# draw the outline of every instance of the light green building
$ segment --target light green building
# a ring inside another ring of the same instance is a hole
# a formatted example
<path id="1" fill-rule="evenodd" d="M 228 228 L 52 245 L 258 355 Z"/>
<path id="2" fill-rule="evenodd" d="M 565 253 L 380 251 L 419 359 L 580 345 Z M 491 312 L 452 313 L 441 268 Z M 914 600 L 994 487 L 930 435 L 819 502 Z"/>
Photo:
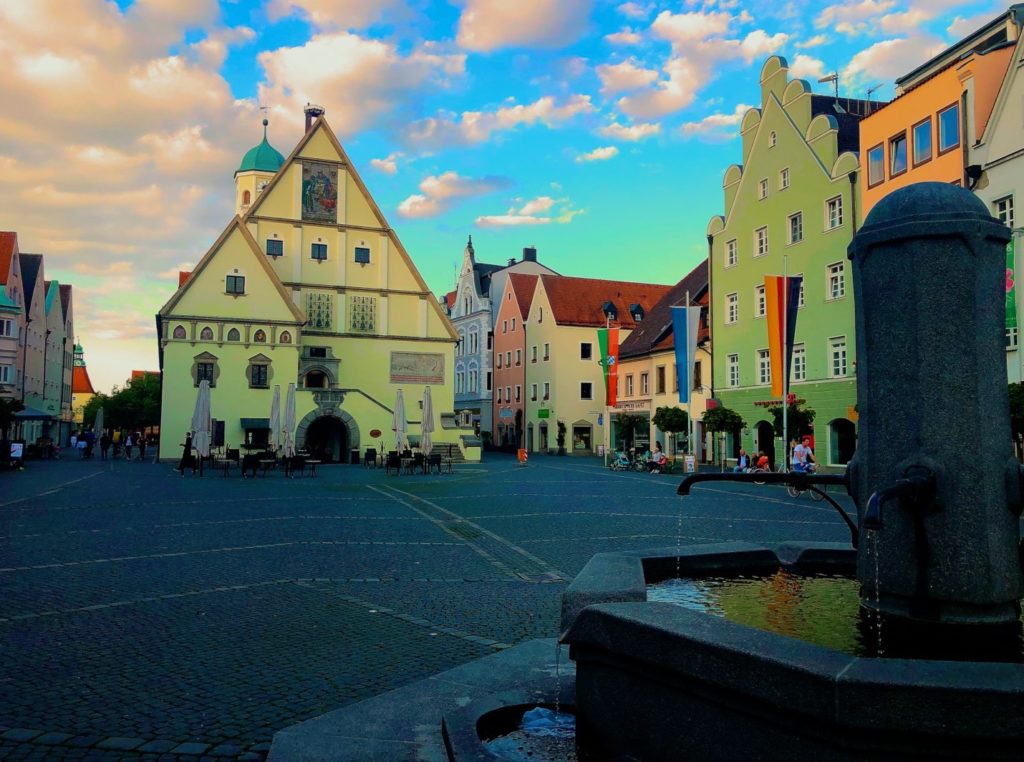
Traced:
<path id="1" fill-rule="evenodd" d="M 774 55 L 765 62 L 761 74 L 761 107 L 748 110 L 741 123 L 742 164 L 729 166 L 724 177 L 725 215 L 711 218 L 707 231 L 711 245 L 711 321 L 715 396 L 727 407 L 736 411 L 747 424 L 739 437 L 730 437 L 729 452 L 765 450 L 774 463 L 785 455 L 782 443 L 772 432 L 770 403 L 782 401 L 771 394 L 764 275 L 803 275 L 804 285 L 797 319 L 790 389 L 803 406 L 816 410 L 814 449 L 818 462 L 841 466 L 851 458 L 856 442 L 854 309 L 851 270 L 846 251 L 858 224 L 858 122 L 876 103 L 812 94 L 806 81 L 789 79 L 786 59 Z"/>

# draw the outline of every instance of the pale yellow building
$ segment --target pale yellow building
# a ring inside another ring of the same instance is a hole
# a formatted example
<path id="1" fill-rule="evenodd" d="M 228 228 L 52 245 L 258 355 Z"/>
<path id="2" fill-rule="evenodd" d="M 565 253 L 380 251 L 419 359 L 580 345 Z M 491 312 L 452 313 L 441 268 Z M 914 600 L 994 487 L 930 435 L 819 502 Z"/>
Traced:
<path id="1" fill-rule="evenodd" d="M 646 425 L 636 432 L 634 438 L 637 449 L 646 450 L 658 441 L 669 456 L 683 452 L 686 433 L 681 433 L 674 437 L 658 429 L 652 420 L 660 407 L 676 407 L 689 413 L 692 402 L 698 459 L 705 461 L 712 460 L 714 455 L 711 441 L 703 429 L 702 418 L 712 394 L 710 374 L 711 370 L 710 340 L 707 328 L 706 309 L 708 294 L 707 264 L 706 259 L 678 283 L 645 315 L 632 333 L 620 344 L 618 398 L 612 420 L 613 447 L 622 449 L 624 437 L 619 425 L 619 416 L 626 414 L 646 419 Z M 691 305 L 700 306 L 702 313 L 697 352 L 688 390 L 684 390 L 680 401 L 679 378 L 675 352 L 675 337 L 672 320 L 672 307 L 687 305 L 687 296 Z"/>
<path id="2" fill-rule="evenodd" d="M 669 290 L 670 286 L 548 275 L 538 277 L 530 309 L 526 333 L 526 449 L 542 452 L 557 449 L 557 424 L 562 421 L 566 428 L 565 449 L 572 454 L 597 454 L 605 441 L 605 393 L 597 331 L 607 325 L 620 328 L 620 345 L 636 325 L 635 317 L 650 310 Z"/>
<path id="3" fill-rule="evenodd" d="M 457 430 L 447 427 L 453 407 L 452 371 L 456 334 L 318 108 L 307 110 L 307 132 L 286 160 L 265 141 L 248 153 L 235 176 L 237 215 L 159 314 L 163 385 L 160 457 L 177 457 L 189 425 L 200 380 L 212 382 L 212 416 L 223 423 L 225 446 L 265 440 L 273 387 L 281 386 L 282 407 L 288 382 L 297 384 L 296 445 L 327 461 L 349 461 L 353 450 L 393 449 L 392 414 L 398 389 L 404 392 L 410 436 L 419 436 L 424 386 L 431 386 L 436 443 L 461 443 Z"/>

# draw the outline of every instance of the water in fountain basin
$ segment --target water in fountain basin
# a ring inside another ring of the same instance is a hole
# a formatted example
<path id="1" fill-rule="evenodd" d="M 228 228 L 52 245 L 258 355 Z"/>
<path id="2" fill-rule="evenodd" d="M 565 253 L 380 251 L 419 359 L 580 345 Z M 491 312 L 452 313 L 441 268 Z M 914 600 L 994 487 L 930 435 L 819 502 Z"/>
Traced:
<path id="1" fill-rule="evenodd" d="M 499 759 L 511 762 L 575 762 L 579 759 L 576 748 L 576 715 L 558 712 L 546 707 L 534 707 L 524 713 L 518 728 L 509 733 L 487 741 L 486 746 L 489 752 Z"/>
<path id="2" fill-rule="evenodd" d="M 857 656 L 956 660 L 1024 662 L 1024 641 L 1020 621 L 1012 628 L 971 627 L 945 628 L 935 623 L 926 623 L 916 627 L 898 623 L 861 607 L 857 579 L 836 575 L 800 575 L 784 569 L 773 574 L 762 576 L 675 578 L 648 585 L 648 600 L 668 602 L 827 648 Z M 882 619 L 886 624 L 886 639 L 884 653 L 881 638 Z"/>

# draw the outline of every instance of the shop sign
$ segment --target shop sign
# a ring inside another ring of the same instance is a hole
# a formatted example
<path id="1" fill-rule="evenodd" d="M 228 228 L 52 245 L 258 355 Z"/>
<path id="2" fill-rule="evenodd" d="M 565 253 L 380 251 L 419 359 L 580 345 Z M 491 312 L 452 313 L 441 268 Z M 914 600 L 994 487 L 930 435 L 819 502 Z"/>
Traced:
<path id="1" fill-rule="evenodd" d="M 537 412 L 538 419 L 546 419 L 550 418 L 550 410 L 546 408 L 540 408 Z"/>

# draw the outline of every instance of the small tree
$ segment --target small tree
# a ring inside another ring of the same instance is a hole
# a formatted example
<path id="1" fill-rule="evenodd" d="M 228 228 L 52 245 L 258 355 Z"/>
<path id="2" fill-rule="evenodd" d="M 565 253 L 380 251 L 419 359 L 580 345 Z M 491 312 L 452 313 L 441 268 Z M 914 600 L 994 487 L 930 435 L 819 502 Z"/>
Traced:
<path id="1" fill-rule="evenodd" d="M 16 413 L 24 409 L 24 405 L 19 401 L 12 399 L 0 398 L 0 439 L 5 439 L 14 422 Z"/>
<path id="2" fill-rule="evenodd" d="M 689 417 L 686 411 L 676 407 L 664 406 L 657 409 L 653 418 L 653 422 L 660 430 L 669 434 L 675 438 L 679 432 L 689 432 Z"/>
<path id="3" fill-rule="evenodd" d="M 797 403 L 789 405 L 787 415 L 787 425 L 789 438 L 813 435 L 813 424 L 816 413 L 812 408 L 801 408 Z M 773 418 L 773 427 L 775 436 L 780 437 L 784 436 L 781 403 L 770 408 Z M 787 447 L 789 443 L 784 443 Z"/>
<path id="4" fill-rule="evenodd" d="M 559 420 L 557 423 L 557 430 L 556 441 L 558 448 L 558 455 L 565 455 L 566 426 L 563 421 Z"/>
<path id="5" fill-rule="evenodd" d="M 1024 436 L 1024 382 L 1009 384 L 1009 403 L 1011 428 L 1013 439 L 1017 440 Z"/>
<path id="6" fill-rule="evenodd" d="M 706 411 L 703 417 L 703 423 L 706 430 L 712 433 L 723 432 L 730 432 L 735 433 L 746 427 L 746 423 L 738 413 L 726 407 L 720 405 L 710 410 Z"/>

